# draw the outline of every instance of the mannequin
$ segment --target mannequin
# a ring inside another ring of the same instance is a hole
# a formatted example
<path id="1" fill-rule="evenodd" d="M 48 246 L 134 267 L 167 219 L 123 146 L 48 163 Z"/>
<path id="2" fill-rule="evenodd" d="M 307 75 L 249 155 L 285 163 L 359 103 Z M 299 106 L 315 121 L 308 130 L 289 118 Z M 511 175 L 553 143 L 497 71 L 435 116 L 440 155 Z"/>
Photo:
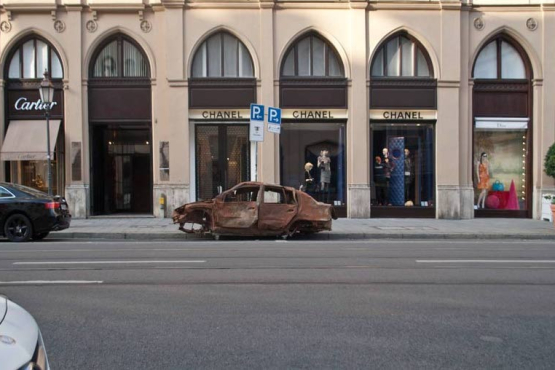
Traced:
<path id="1" fill-rule="evenodd" d="M 385 180 L 385 194 L 384 205 L 390 205 L 390 184 L 391 174 L 395 167 L 395 165 L 390 159 L 389 152 L 388 148 L 383 148 L 382 152 L 383 156 L 383 169 Z"/>
<path id="2" fill-rule="evenodd" d="M 304 167 L 305 170 L 304 175 L 305 181 L 303 189 L 306 192 L 312 192 L 313 190 L 314 179 L 311 173 L 311 171 L 313 168 L 313 164 L 309 162 L 307 162 Z"/>
<path id="3" fill-rule="evenodd" d="M 324 195 L 325 199 L 321 200 L 325 202 L 329 202 L 329 185 L 331 181 L 331 160 L 329 156 L 329 151 L 326 149 L 320 151 L 320 155 L 317 160 L 319 171 L 320 169 L 320 190 Z"/>
<path id="4" fill-rule="evenodd" d="M 477 177 L 478 181 L 477 189 L 481 191 L 478 200 L 477 204 L 477 208 L 480 208 L 481 203 L 481 208 L 485 208 L 485 202 L 489 186 L 490 173 L 489 172 L 489 165 L 488 156 L 486 152 L 482 152 L 480 156 L 480 160 L 476 164 Z"/>
<path id="5" fill-rule="evenodd" d="M 410 199 L 411 191 L 411 187 L 413 180 L 414 173 L 413 172 L 413 163 L 411 158 L 409 149 L 404 148 L 404 179 L 405 199 L 405 203 L 412 199 Z"/>
<path id="6" fill-rule="evenodd" d="M 374 178 L 376 195 L 376 199 L 377 205 L 385 205 L 386 199 L 386 181 L 384 169 L 384 165 L 380 156 L 376 156 L 374 163 L 374 170 L 373 174 Z"/>

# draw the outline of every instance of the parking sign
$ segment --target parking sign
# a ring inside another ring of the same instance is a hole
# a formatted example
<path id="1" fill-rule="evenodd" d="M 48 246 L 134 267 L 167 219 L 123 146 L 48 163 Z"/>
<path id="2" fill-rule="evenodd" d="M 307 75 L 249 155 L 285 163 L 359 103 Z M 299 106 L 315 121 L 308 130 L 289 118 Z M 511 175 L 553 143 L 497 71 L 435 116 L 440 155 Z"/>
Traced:
<path id="1" fill-rule="evenodd" d="M 280 134 L 281 128 L 281 110 L 280 108 L 268 107 L 268 131 L 273 133 Z"/>
<path id="2" fill-rule="evenodd" d="M 250 131 L 249 135 L 250 137 L 250 141 L 258 142 L 259 141 L 263 141 L 264 137 L 264 105 L 251 104 L 250 109 Z"/>

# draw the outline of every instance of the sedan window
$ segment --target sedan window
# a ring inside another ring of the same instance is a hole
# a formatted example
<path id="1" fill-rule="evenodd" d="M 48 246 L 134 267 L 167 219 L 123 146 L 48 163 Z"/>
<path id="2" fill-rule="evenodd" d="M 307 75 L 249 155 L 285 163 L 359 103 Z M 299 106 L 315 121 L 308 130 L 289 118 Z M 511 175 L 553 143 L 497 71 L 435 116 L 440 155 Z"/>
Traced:
<path id="1" fill-rule="evenodd" d="M 14 198 L 15 196 L 10 192 L 6 189 L 2 187 L 0 187 L 0 198 Z"/>
<path id="2" fill-rule="evenodd" d="M 259 189 L 256 187 L 250 187 L 246 188 L 241 188 L 231 191 L 225 195 L 224 202 L 256 202 Z"/>
<path id="3" fill-rule="evenodd" d="M 286 204 L 284 194 L 282 189 L 278 189 L 266 188 L 264 192 L 264 203 L 269 204 Z"/>

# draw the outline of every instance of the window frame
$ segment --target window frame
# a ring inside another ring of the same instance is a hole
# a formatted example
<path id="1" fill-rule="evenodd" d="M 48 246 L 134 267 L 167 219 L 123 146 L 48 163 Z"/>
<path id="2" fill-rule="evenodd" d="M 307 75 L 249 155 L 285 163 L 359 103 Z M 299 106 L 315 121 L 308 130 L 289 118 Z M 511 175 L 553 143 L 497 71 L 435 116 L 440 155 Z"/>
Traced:
<path id="1" fill-rule="evenodd" d="M 483 81 L 495 82 L 504 81 L 518 81 L 533 80 L 533 73 L 530 61 L 527 54 L 520 44 L 516 42 L 511 38 L 503 34 L 499 34 L 486 41 L 482 46 L 474 59 L 472 66 L 472 79 Z M 502 78 L 502 43 L 505 42 L 515 49 L 519 55 L 524 66 L 525 72 L 525 77 L 521 79 L 507 78 Z M 496 41 L 496 63 L 497 73 L 496 78 L 476 78 L 474 77 L 477 60 L 486 47 Z"/>
<path id="2" fill-rule="evenodd" d="M 123 34 L 118 34 L 108 38 L 101 43 L 96 49 L 89 65 L 89 78 L 96 80 L 139 80 L 150 79 L 152 71 L 151 70 L 150 62 L 143 48 L 133 39 Z M 136 48 L 143 58 L 146 64 L 147 70 L 146 76 L 124 76 L 124 72 L 123 43 L 125 41 L 129 43 Z M 94 70 L 100 54 L 106 47 L 114 41 L 117 41 L 117 58 L 116 62 L 117 66 L 117 76 L 94 76 Z"/>
<path id="3" fill-rule="evenodd" d="M 370 66 L 370 75 L 372 79 L 377 79 L 381 78 L 388 79 L 435 79 L 435 72 L 428 52 L 421 42 L 406 32 L 400 32 L 392 35 L 380 43 L 375 53 Z M 397 45 L 397 49 L 399 53 L 399 60 L 398 64 L 399 76 L 389 76 L 387 73 L 387 45 L 395 39 L 400 39 Z M 402 76 L 403 58 L 403 54 L 402 45 L 400 41 L 402 37 L 407 38 L 412 43 L 413 47 L 412 64 L 413 62 L 413 76 Z M 427 64 L 429 75 L 427 76 L 418 76 L 418 50 L 422 53 Z M 381 52 L 382 54 L 382 75 L 374 75 L 372 74 L 377 58 Z"/>
<path id="4" fill-rule="evenodd" d="M 238 37 L 231 33 L 226 31 L 220 31 L 210 35 L 203 40 L 201 44 L 197 47 L 191 60 L 190 73 L 191 78 L 196 79 L 251 79 L 255 78 L 254 60 L 250 51 L 247 47 Z M 225 64 L 224 41 L 224 35 L 230 36 L 237 41 L 236 76 L 225 76 Z M 218 76 L 210 76 L 210 52 L 208 46 L 208 41 L 217 37 L 220 39 L 220 72 Z M 252 76 L 241 76 L 242 72 L 241 70 L 243 63 L 241 56 L 241 45 L 245 50 L 249 57 L 249 61 L 251 65 Z M 196 57 L 203 57 L 198 53 L 205 53 L 206 57 L 205 60 L 201 60 L 203 75 L 206 70 L 206 76 L 194 76 L 194 68 Z"/>
<path id="5" fill-rule="evenodd" d="M 33 34 L 20 40 L 12 49 L 9 54 L 7 60 L 9 61 L 5 64 L 4 71 L 6 80 L 42 80 L 44 75 L 44 71 L 37 71 L 38 65 L 37 41 L 44 43 L 47 47 L 48 51 L 47 60 L 47 66 L 49 74 L 51 80 L 63 80 L 65 75 L 64 66 L 61 58 L 55 47 L 46 39 L 38 35 Z M 35 64 L 35 78 L 28 78 L 24 77 L 24 56 L 23 47 L 28 41 L 33 41 L 33 45 Z M 62 77 L 52 77 L 52 52 L 57 57 L 60 63 L 62 73 Z M 16 53 L 19 55 L 19 77 L 10 77 L 9 73 L 12 61 Z"/>
<path id="6" fill-rule="evenodd" d="M 333 45 L 326 39 L 315 33 L 310 33 L 301 36 L 292 43 L 287 50 L 281 63 L 280 72 L 280 78 L 291 78 L 330 79 L 345 79 L 345 68 L 342 60 L 339 54 Z M 325 48 L 324 65 L 324 69 L 325 71 L 323 76 L 317 76 L 313 75 L 314 68 L 313 45 L 313 39 L 316 38 L 323 42 Z M 306 39 L 309 38 L 309 75 L 299 75 L 299 58 L 298 47 L 300 43 Z M 330 66 L 330 54 L 335 57 L 341 72 L 339 76 L 329 76 Z M 293 52 L 293 61 L 294 75 L 285 75 L 284 70 L 285 64 L 291 54 Z"/>

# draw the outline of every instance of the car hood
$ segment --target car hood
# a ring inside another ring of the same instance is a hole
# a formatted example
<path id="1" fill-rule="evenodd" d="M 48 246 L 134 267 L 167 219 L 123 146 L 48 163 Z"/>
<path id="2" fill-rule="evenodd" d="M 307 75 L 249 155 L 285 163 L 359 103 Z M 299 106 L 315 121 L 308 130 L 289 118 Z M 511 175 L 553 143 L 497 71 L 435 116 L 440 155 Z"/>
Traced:
<path id="1" fill-rule="evenodd" d="M 28 312 L 18 305 L 0 296 L 0 311 L 4 312 L 0 317 L 5 317 L 0 323 L 0 359 L 2 359 L 2 368 L 11 369 L 17 369 L 24 365 L 32 359 L 39 337 L 39 329 L 35 320 Z"/>

